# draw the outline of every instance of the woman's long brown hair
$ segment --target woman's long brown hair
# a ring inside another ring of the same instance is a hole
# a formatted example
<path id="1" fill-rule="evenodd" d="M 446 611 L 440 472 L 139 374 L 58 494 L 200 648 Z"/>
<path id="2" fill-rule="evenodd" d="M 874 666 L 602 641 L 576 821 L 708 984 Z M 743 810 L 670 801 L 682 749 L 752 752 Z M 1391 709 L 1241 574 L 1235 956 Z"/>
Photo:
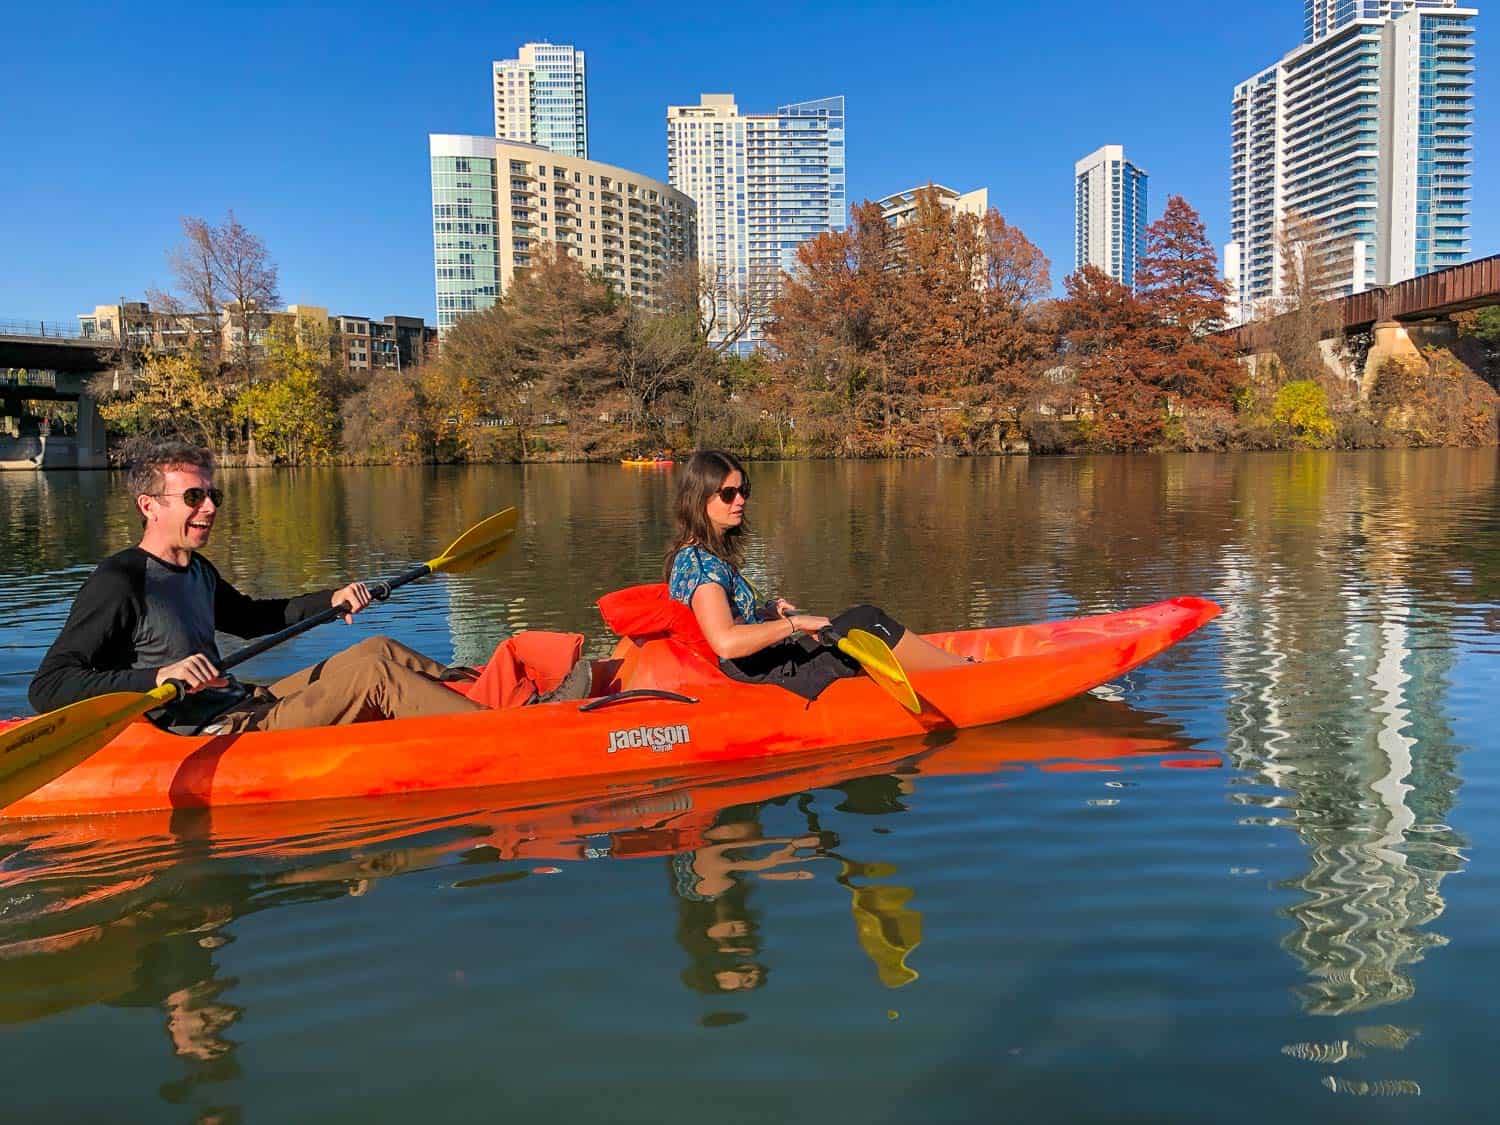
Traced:
<path id="1" fill-rule="evenodd" d="M 748 474 L 737 457 L 725 451 L 701 450 L 693 453 L 679 473 L 673 508 L 675 527 L 673 539 L 664 561 L 664 579 L 669 581 L 675 556 L 683 547 L 691 545 L 702 547 L 738 569 L 742 567 L 744 552 L 743 537 L 747 527 L 745 521 L 721 534 L 707 517 L 707 504 L 712 494 L 718 490 L 731 472 L 738 471 L 742 478 L 742 486 L 749 486 Z"/>

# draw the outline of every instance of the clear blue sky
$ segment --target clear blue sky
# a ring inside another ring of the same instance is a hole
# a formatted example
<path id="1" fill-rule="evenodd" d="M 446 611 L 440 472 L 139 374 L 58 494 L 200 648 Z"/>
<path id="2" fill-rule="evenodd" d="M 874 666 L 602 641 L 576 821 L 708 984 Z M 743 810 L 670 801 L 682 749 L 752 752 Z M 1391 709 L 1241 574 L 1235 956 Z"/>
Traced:
<path id="1" fill-rule="evenodd" d="M 230 208 L 267 242 L 280 268 L 283 298 L 356 314 L 434 316 L 427 133 L 491 133 L 490 64 L 532 38 L 573 44 L 588 52 L 591 156 L 665 179 L 665 106 L 696 101 L 701 92 L 733 92 L 747 112 L 841 92 L 847 98 L 849 198 L 872 198 L 934 180 L 963 191 L 987 185 L 991 202 L 1043 248 L 1058 280 L 1071 269 L 1073 161 L 1103 143 L 1119 143 L 1149 174 L 1153 218 L 1171 193 L 1182 193 L 1204 216 L 1216 246 L 1227 240 L 1228 106 L 1232 87 L 1297 44 L 1301 29 L 1301 0 L 1225 5 L 1197 0 L 1064 0 L 975 4 L 664 5 L 467 3 L 206 5 L 165 2 L 99 6 L 12 4 L 2 22 L 6 64 L 0 101 L 0 318 L 62 318 L 169 281 L 163 254 L 178 240 L 181 214 L 220 218 Z M 1494 46 L 1479 23 L 1472 250 L 1476 257 L 1500 250 L 1500 198 L 1496 192 Z"/>

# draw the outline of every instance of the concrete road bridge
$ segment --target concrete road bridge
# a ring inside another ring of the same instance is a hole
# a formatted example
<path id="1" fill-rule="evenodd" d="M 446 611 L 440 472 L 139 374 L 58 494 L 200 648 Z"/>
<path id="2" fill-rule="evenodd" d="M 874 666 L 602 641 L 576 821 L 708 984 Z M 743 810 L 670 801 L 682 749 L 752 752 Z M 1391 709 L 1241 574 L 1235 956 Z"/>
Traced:
<path id="1" fill-rule="evenodd" d="M 104 425 L 94 399 L 88 392 L 88 382 L 95 374 L 115 368 L 121 361 L 121 348 L 116 341 L 83 336 L 75 324 L 64 322 L 31 322 L 0 319 L 0 414 L 4 427 L 0 432 L 0 469 L 73 469 L 106 466 Z M 55 402 L 77 404 L 76 428 L 70 433 L 56 432 L 49 422 L 33 420 L 37 410 L 22 408 L 24 403 L 39 404 Z"/>

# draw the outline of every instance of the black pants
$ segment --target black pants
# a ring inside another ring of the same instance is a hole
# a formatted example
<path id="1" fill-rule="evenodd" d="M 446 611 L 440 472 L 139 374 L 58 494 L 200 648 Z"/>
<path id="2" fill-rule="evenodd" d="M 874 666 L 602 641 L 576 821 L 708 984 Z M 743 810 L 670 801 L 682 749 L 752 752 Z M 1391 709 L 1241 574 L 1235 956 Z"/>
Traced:
<path id="1" fill-rule="evenodd" d="M 720 660 L 720 668 L 731 678 L 740 682 L 775 684 L 811 701 L 815 699 L 834 681 L 859 675 L 861 670 L 857 663 L 830 645 L 805 646 L 797 640 L 787 640 L 741 658 Z M 877 607 L 869 605 L 857 605 L 832 618 L 832 627 L 838 634 L 847 634 L 850 629 L 859 629 L 869 632 L 894 649 L 906 632 L 906 628 Z"/>

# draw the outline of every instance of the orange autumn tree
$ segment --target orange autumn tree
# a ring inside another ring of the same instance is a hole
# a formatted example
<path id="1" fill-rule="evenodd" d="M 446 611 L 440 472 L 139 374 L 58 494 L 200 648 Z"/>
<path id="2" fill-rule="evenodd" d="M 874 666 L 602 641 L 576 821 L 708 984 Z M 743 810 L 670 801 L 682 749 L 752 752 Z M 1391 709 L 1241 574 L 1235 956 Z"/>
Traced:
<path id="1" fill-rule="evenodd" d="M 1212 334 L 1225 325 L 1229 286 L 1219 275 L 1218 260 L 1199 214 L 1179 195 L 1170 196 L 1163 215 L 1146 229 L 1146 251 L 1138 263 L 1135 276 L 1137 296 L 1151 317 L 1150 346 L 1162 356 L 1153 377 L 1173 410 L 1202 409 L 1230 410 L 1245 375 L 1224 340 Z"/>
<path id="2" fill-rule="evenodd" d="M 848 454 L 873 451 L 890 431 L 899 400 L 885 356 L 891 271 L 896 263 L 896 238 L 874 204 L 865 203 L 854 206 L 851 223 L 845 231 L 825 232 L 799 247 L 797 273 L 784 279 L 780 295 L 773 304 L 765 333 L 776 351 L 778 371 L 794 402 L 800 403 L 799 439 Z"/>
<path id="3" fill-rule="evenodd" d="M 786 280 L 767 333 L 778 352 L 783 376 L 805 388 L 837 389 L 842 410 L 836 442 L 847 452 L 912 453 L 952 444 L 973 452 L 1028 403 L 1048 353 L 1048 338 L 1032 313 L 1049 289 L 1048 264 L 1041 252 L 993 209 L 983 217 L 949 211 L 931 186 L 917 193 L 915 213 L 896 230 L 874 203 L 857 204 L 848 230 L 823 235 L 799 249 L 799 270 Z"/>
<path id="4" fill-rule="evenodd" d="M 1064 361 L 1076 378 L 1080 390 L 1094 403 L 1090 435 L 1093 444 L 1102 449 L 1125 450 L 1153 443 L 1161 438 L 1164 417 L 1155 374 L 1161 357 L 1151 345 L 1152 317 L 1143 303 L 1128 288 L 1095 266 L 1087 266 L 1065 279 L 1066 297 L 1056 308 Z"/>
<path id="5" fill-rule="evenodd" d="M 1066 279 L 1067 296 L 1058 309 L 1064 360 L 1095 407 L 1089 434 L 1095 447 L 1118 450 L 1144 448 L 1161 443 L 1175 421 L 1192 412 L 1217 412 L 1227 417 L 1245 375 L 1226 345 L 1213 333 L 1224 324 L 1227 286 L 1218 276 L 1218 262 L 1200 218 L 1181 196 L 1171 196 L 1163 216 L 1146 229 L 1146 251 L 1137 264 L 1135 292 L 1092 266 Z"/>

